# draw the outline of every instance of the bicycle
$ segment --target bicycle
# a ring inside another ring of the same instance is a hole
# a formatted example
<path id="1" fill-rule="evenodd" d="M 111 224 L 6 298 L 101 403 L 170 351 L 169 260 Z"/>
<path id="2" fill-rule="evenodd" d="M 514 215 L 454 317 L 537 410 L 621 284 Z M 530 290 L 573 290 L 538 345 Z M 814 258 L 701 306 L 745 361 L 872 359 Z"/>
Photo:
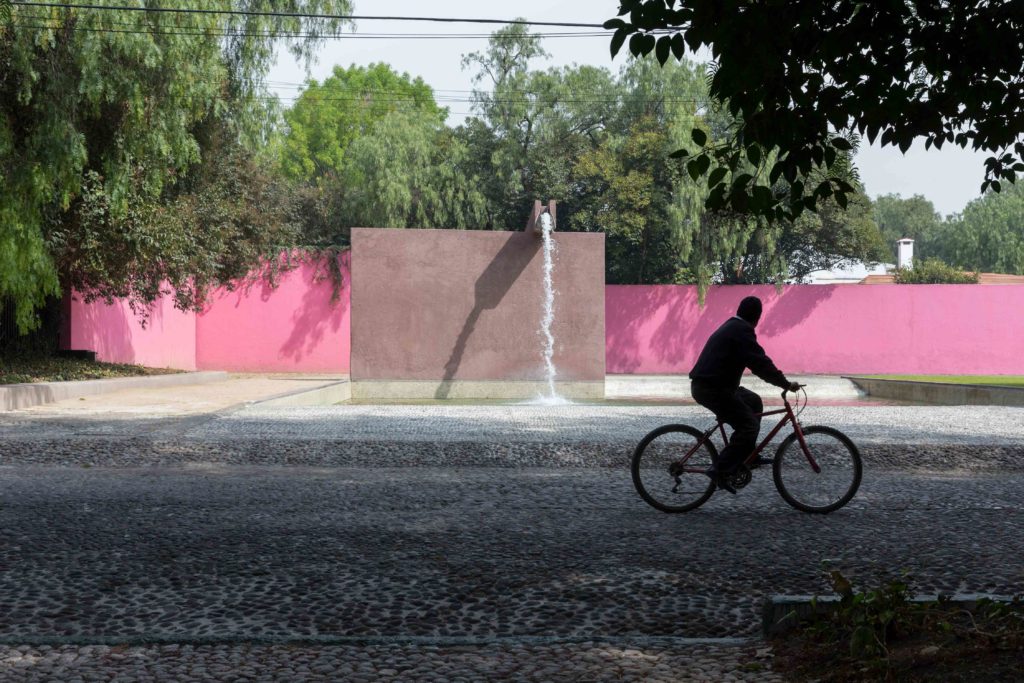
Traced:
<path id="1" fill-rule="evenodd" d="M 807 405 L 807 395 L 801 384 L 804 401 L 802 406 L 798 394 L 796 413 L 787 397 L 788 389 L 782 392 L 784 408 L 758 413 L 761 417 L 780 414 L 785 415 L 744 462 L 727 479 L 737 491 L 751 483 L 752 470 L 762 465 L 772 464 L 774 483 L 782 498 L 791 506 L 803 512 L 826 514 L 842 507 L 857 493 L 862 477 L 862 461 L 856 445 L 841 431 L 825 426 L 803 426 L 798 418 Z M 650 432 L 639 443 L 632 457 L 631 471 L 634 484 L 641 497 L 654 508 L 668 513 L 680 513 L 696 509 L 711 497 L 717 487 L 713 479 L 707 475 L 708 470 L 718 465 L 718 451 L 712 440 L 713 433 L 720 432 L 723 442 L 728 443 L 724 422 L 716 420 L 716 424 L 703 432 L 686 424 L 665 425 Z M 788 422 L 794 431 L 781 442 L 773 459 L 760 458 L 760 454 Z"/>

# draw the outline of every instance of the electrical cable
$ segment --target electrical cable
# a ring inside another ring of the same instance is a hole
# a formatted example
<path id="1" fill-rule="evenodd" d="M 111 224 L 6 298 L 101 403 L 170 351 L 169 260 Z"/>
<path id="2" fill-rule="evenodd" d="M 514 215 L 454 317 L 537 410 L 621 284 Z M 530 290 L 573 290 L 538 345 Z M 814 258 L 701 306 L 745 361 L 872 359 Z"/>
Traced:
<path id="1" fill-rule="evenodd" d="M 342 14 L 296 13 L 243 10 L 117 6 L 47 2 L 29 2 L 25 0 L 12 0 L 11 4 L 15 6 L 34 7 L 45 7 L 63 9 L 84 9 L 100 11 L 124 11 L 189 14 L 213 14 L 237 16 L 250 16 L 359 21 L 400 21 L 510 25 L 541 26 L 604 29 L 603 25 L 577 22 L 556 22 L 534 21 L 519 19 L 509 20 L 474 18 L 433 17 L 425 16 L 389 16 Z"/>

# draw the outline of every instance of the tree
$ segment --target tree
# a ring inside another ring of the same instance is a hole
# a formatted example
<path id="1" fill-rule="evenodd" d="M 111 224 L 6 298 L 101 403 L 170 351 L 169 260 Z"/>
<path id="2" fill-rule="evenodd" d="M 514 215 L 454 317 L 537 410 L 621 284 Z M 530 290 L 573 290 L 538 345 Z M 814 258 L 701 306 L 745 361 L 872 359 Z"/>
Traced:
<path id="1" fill-rule="evenodd" d="M 679 266 L 678 250 L 674 249 L 668 212 L 672 180 L 663 176 L 672 173 L 672 166 L 649 163 L 663 154 L 666 146 L 665 133 L 652 119 L 637 121 L 634 128 L 625 138 L 607 136 L 600 146 L 581 155 L 573 170 L 573 180 L 579 194 L 575 201 L 576 210 L 565 219 L 571 221 L 571 228 L 603 232 L 606 236 L 606 282 L 613 284 L 640 284 L 672 282 Z"/>
<path id="2" fill-rule="evenodd" d="M 625 44 L 634 56 L 654 55 L 661 64 L 684 57 L 688 50 L 710 49 L 713 59 L 709 94 L 728 108 L 735 121 L 727 139 L 710 144 L 705 132 L 695 128 L 691 148 L 680 150 L 694 175 L 715 174 L 705 206 L 713 211 L 725 207 L 771 219 L 794 218 L 832 197 L 844 208 L 857 188 L 842 177 L 827 174 L 811 187 L 804 180 L 814 168 L 831 170 L 850 145 L 853 132 L 906 151 L 916 139 L 923 139 L 926 148 L 951 144 L 991 152 L 982 189 L 1000 192 L 1002 180 L 1013 182 L 1024 169 L 1024 16 L 1018 2 L 949 2 L 945 0 L 904 0 L 885 2 L 794 0 L 790 2 L 735 0 L 621 0 L 619 15 L 604 24 L 615 31 L 610 45 L 613 57 Z M 770 187 L 781 181 L 785 192 L 758 190 L 758 181 L 766 176 Z"/>
<path id="3" fill-rule="evenodd" d="M 180 180 L 164 202 L 150 201 L 139 187 L 133 187 L 127 210 L 114 215 L 114 200 L 106 190 L 103 177 L 88 170 L 82 190 L 67 210 L 46 227 L 46 240 L 63 286 L 81 293 L 86 300 L 124 298 L 144 321 L 148 314 L 148 304 L 161 295 L 173 292 L 178 307 L 198 309 L 208 288 L 219 285 L 233 286 L 235 280 L 246 277 L 256 266 L 273 272 L 279 265 L 275 255 L 296 242 L 297 235 L 294 203 L 285 182 L 256 162 L 255 155 L 226 132 L 203 145 L 203 158 Z"/>
<path id="4" fill-rule="evenodd" d="M 875 219 L 891 252 L 896 241 L 905 238 L 915 239 L 916 252 L 923 255 L 930 250 L 942 227 L 942 219 L 931 201 L 920 195 L 904 198 L 897 194 L 887 194 L 875 198 Z"/>
<path id="5" fill-rule="evenodd" d="M 414 228 L 479 228 L 484 219 L 484 197 L 478 189 L 479 179 L 465 173 L 466 146 L 433 117 L 413 112 L 392 112 L 379 121 L 367 132 L 352 143 L 334 190 L 339 194 L 340 221 L 343 226 Z"/>
<path id="6" fill-rule="evenodd" d="M 241 143 L 254 144 L 263 132 L 266 115 L 262 79 L 273 60 L 277 36 L 299 32 L 312 37 L 288 42 L 296 56 L 310 59 L 322 33 L 339 30 L 345 21 L 278 16 L 199 14 L 184 18 L 180 14 L 16 6 L 7 29 L 0 36 L 0 299 L 13 298 L 19 328 L 26 330 L 34 324 L 34 310 L 62 288 L 54 250 L 76 242 L 71 233 L 83 218 L 107 221 L 109 229 L 152 230 L 143 220 L 148 208 L 174 198 L 177 182 L 204 158 L 199 133 L 212 119 L 225 123 Z M 176 6 L 288 13 L 341 13 L 351 10 L 348 0 L 217 0 L 200 2 L 189 0 Z M 110 267 L 90 266 L 78 281 L 85 282 L 89 273 L 123 273 L 112 263 Z M 149 262 L 137 265 L 147 271 L 162 256 L 152 250 L 138 253 Z M 86 263 L 78 257 L 64 260 L 62 274 L 69 278 L 71 265 Z M 101 261 L 114 251 L 100 248 L 87 256 Z M 63 242 L 47 243 L 47 234 L 68 236 Z M 124 282 L 92 282 L 97 286 L 120 287 Z"/>
<path id="7" fill-rule="evenodd" d="M 473 137 L 484 156 L 475 158 L 476 168 L 488 168 L 488 173 L 481 175 L 486 184 L 484 191 L 490 201 L 491 214 L 487 222 L 497 229 L 513 229 L 524 224 L 534 195 L 541 190 L 550 194 L 550 189 L 537 186 L 531 174 L 536 153 L 541 115 L 550 108 L 552 80 L 542 72 L 530 71 L 531 60 L 549 57 L 541 46 L 541 37 L 530 33 L 523 25 L 511 25 L 493 32 L 486 52 L 474 52 L 463 56 L 462 69 L 476 67 L 473 83 L 487 87 L 473 89 L 474 108 L 480 116 L 479 122 L 470 121 L 464 134 Z"/>
<path id="8" fill-rule="evenodd" d="M 934 249 L 943 260 L 958 267 L 979 271 L 1024 275 L 1024 185 L 1017 185 L 1001 193 L 988 192 L 983 197 L 971 201 L 960 215 L 951 216 L 934 241 Z"/>
<path id="9" fill-rule="evenodd" d="M 282 164 L 287 176 L 297 180 L 316 180 L 330 174 L 337 174 L 345 166 L 347 150 L 354 140 L 369 133 L 374 125 L 392 112 L 419 112 L 436 126 L 444 122 L 447 111 L 436 104 L 432 90 L 421 78 L 411 79 L 408 74 L 397 74 L 388 64 L 378 63 L 366 67 L 353 65 L 347 69 L 335 67 L 331 76 L 320 83 L 310 79 L 295 104 L 283 114 L 288 128 L 283 141 Z"/>

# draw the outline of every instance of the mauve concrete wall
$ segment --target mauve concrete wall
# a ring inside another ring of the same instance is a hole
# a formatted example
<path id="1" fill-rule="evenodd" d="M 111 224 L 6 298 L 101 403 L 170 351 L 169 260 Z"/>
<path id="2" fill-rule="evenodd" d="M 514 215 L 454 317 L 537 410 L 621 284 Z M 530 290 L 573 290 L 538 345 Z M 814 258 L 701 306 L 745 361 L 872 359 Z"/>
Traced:
<path id="1" fill-rule="evenodd" d="M 758 295 L 766 305 L 757 330 L 759 341 L 780 368 L 788 373 L 1024 374 L 1024 286 L 938 285 L 816 285 L 786 286 L 780 295 L 772 286 L 731 286 L 710 288 L 704 309 L 699 308 L 696 286 L 607 286 L 606 291 L 606 344 L 608 373 L 676 374 L 689 372 L 708 336 L 735 311 L 739 301 L 747 295 Z"/>
<path id="2" fill-rule="evenodd" d="M 426 230 L 353 229 L 352 234 L 352 380 L 544 380 L 540 331 L 543 301 L 543 265 L 542 238 L 523 232 Z M 604 240 L 601 234 L 555 233 L 557 252 L 553 275 L 556 292 L 554 332 L 556 343 L 554 358 L 559 381 L 603 381 L 605 369 L 604 328 Z"/>
<path id="3" fill-rule="evenodd" d="M 175 309 L 171 298 L 163 297 L 152 306 L 149 318 L 144 327 L 125 301 L 119 299 L 109 306 L 101 300 L 86 304 L 80 294 L 74 294 L 65 304 L 65 313 L 70 313 L 70 323 L 67 327 L 70 338 L 68 343 L 61 343 L 69 348 L 96 351 L 97 359 L 105 362 L 137 364 L 152 367 L 196 370 L 196 315 Z"/>
<path id="4" fill-rule="evenodd" d="M 343 373 L 349 370 L 350 340 L 350 295 L 349 252 L 340 255 L 343 285 L 337 300 L 332 302 L 333 286 L 323 263 L 304 262 L 295 269 L 282 273 L 276 288 L 263 281 L 240 287 L 234 291 L 220 290 L 210 296 L 206 307 L 196 320 L 196 363 L 199 369 L 244 372 L 306 372 Z"/>

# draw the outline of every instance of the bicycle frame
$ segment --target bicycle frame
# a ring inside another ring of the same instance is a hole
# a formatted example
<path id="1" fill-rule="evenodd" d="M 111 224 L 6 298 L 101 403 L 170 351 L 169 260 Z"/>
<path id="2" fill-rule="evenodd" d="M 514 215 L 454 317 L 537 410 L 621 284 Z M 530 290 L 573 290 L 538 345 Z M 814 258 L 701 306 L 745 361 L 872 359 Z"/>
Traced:
<path id="1" fill-rule="evenodd" d="M 784 416 L 747 458 L 742 463 L 748 467 L 760 454 L 786 424 L 791 423 L 801 448 L 813 471 L 817 474 L 821 472 L 820 467 L 812 455 L 804 437 L 803 431 L 799 422 L 796 417 L 784 391 L 782 397 L 784 404 L 784 408 L 756 413 L 756 416 L 761 417 L 784 414 Z M 716 431 L 720 431 L 724 445 L 728 445 L 729 440 L 725 430 L 725 422 L 718 420 L 715 425 L 704 432 L 703 436 L 694 447 L 687 452 L 679 463 L 683 464 L 707 442 Z"/>

